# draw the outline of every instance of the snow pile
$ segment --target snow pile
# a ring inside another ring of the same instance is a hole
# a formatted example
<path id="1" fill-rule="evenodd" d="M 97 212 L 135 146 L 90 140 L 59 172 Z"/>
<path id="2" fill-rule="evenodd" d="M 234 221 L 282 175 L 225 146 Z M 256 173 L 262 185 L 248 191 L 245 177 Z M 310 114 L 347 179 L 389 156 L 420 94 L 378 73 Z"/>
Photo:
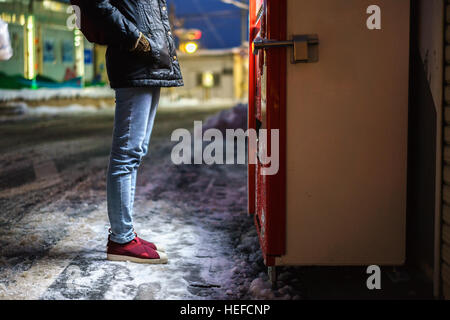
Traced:
<path id="1" fill-rule="evenodd" d="M 47 115 L 62 114 L 85 113 L 98 112 L 99 110 L 108 109 L 113 110 L 105 106 L 98 108 L 94 106 L 86 106 L 74 104 L 69 105 L 61 107 L 47 106 L 41 106 L 29 108 L 28 106 L 26 109 L 26 113 L 33 115 Z"/>
<path id="2" fill-rule="evenodd" d="M 44 101 L 52 99 L 65 99 L 88 98 L 96 99 L 107 98 L 114 98 L 114 91 L 108 87 L 90 87 L 86 88 L 61 88 L 55 89 L 43 88 L 36 90 L 30 89 L 10 90 L 0 89 L 0 102 L 13 101 Z"/>
<path id="3" fill-rule="evenodd" d="M 97 111 L 97 108 L 90 106 L 71 105 L 63 107 L 42 106 L 31 108 L 27 107 L 24 112 L 29 115 L 49 115 L 64 114 L 68 114 L 82 112 L 88 112 Z"/>
<path id="4" fill-rule="evenodd" d="M 213 98 L 208 100 L 202 100 L 194 98 L 180 98 L 174 99 L 169 96 L 162 95 L 160 99 L 159 106 L 165 108 L 220 108 L 232 106 L 237 103 L 236 99 L 217 98 Z"/>
<path id="5" fill-rule="evenodd" d="M 24 102 L 7 102 L 6 104 L 0 107 L 0 122 L 14 120 L 23 120 L 27 118 L 36 118 L 44 116 L 70 115 L 77 114 L 89 114 L 101 112 L 110 113 L 114 113 L 114 107 L 106 103 L 102 103 L 98 106 L 88 105 L 70 104 L 63 106 L 52 106 L 42 105 L 34 107 L 30 107 Z"/>
<path id="6" fill-rule="evenodd" d="M 269 281 L 265 281 L 261 278 L 257 278 L 251 282 L 249 290 L 252 295 L 257 299 L 273 299 L 276 297 L 275 296 L 271 289 L 271 285 Z"/>
<path id="7" fill-rule="evenodd" d="M 267 278 L 267 274 L 261 273 L 258 278 L 253 280 L 250 285 L 249 291 L 253 298 L 260 300 L 264 299 L 273 300 L 297 300 L 301 299 L 300 294 L 296 293 L 294 288 L 290 285 L 283 285 L 283 281 L 279 280 L 277 283 L 277 286 L 273 287 L 269 280 Z M 291 280 L 289 277 L 285 277 L 285 280 Z M 285 273 L 281 273 L 282 276 Z"/>
<path id="8" fill-rule="evenodd" d="M 243 104 L 239 104 L 234 107 L 230 109 L 220 111 L 219 113 L 206 119 L 205 123 L 203 125 L 203 131 L 213 128 L 218 129 L 224 134 L 226 133 L 226 129 L 240 129 L 247 130 L 247 105 Z"/>
<path id="9" fill-rule="evenodd" d="M 237 289 L 232 290 L 238 293 L 236 298 L 240 299 L 271 300 L 296 300 L 301 298 L 299 293 L 298 278 L 296 274 L 291 272 L 287 269 L 278 267 L 278 277 L 277 282 L 273 285 L 269 280 L 266 267 L 263 262 L 262 255 L 255 227 L 252 222 L 252 220 L 243 222 L 236 218 L 236 222 L 241 222 L 247 231 L 241 234 L 237 243 L 235 251 L 236 266 L 232 271 L 236 274 L 232 277 L 233 283 L 240 284 Z M 243 232 L 236 228 L 236 233 Z M 224 223 L 229 223 L 229 221 L 224 221 Z"/>
<path id="10" fill-rule="evenodd" d="M 268 280 L 253 218 L 247 214 L 246 165 L 174 165 L 170 160 L 171 143 L 167 138 L 173 128 L 166 128 L 164 134 L 155 131 L 150 152 L 140 168 L 137 183 L 134 220 L 135 229 L 142 238 L 156 242 L 166 248 L 169 260 L 167 265 L 143 265 L 131 263 L 106 261 L 105 246 L 109 227 L 105 200 L 107 155 L 95 153 L 89 156 L 88 150 L 100 149 L 110 143 L 109 133 L 103 140 L 96 136 L 36 144 L 32 147 L 54 160 L 82 157 L 87 159 L 60 170 L 59 189 L 62 193 L 56 193 L 56 187 L 43 188 L 38 181 L 32 180 L 15 188 L 17 196 L 1 199 L 8 214 L 0 215 L 0 224 L 3 230 L 0 240 L 0 299 L 299 299 L 298 273 L 289 268 L 282 268 L 274 288 Z M 26 148 L 16 149 L 1 155 L 7 171 L 17 174 L 15 168 L 31 166 L 36 155 Z M 231 114 L 245 108 L 239 105 Z M 215 119 L 233 118 L 221 115 Z M 21 208 L 22 202 L 28 206 Z"/>

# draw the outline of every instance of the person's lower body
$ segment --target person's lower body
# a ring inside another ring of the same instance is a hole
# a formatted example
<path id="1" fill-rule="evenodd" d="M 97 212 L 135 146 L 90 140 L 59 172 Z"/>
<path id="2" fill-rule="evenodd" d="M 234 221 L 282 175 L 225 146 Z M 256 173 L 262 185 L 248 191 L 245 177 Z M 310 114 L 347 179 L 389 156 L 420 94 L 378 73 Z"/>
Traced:
<path id="1" fill-rule="evenodd" d="M 135 88 L 122 88 L 116 89 L 116 104 L 112 144 L 107 175 L 107 205 L 108 215 L 111 227 L 108 244 L 108 260 L 126 260 L 151 263 L 166 262 L 167 258 L 156 245 L 138 238 L 133 227 L 133 207 L 136 187 L 137 171 L 142 161 L 143 157 L 147 154 L 160 94 L 160 87 L 139 87 Z"/>

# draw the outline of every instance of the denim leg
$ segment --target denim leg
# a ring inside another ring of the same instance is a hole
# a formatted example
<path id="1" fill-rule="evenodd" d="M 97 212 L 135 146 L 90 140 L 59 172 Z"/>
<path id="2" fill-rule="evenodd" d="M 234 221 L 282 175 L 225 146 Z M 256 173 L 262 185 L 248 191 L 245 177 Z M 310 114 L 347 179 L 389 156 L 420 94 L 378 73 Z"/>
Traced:
<path id="1" fill-rule="evenodd" d="M 148 116 L 147 126 L 145 136 L 142 145 L 142 157 L 148 154 L 148 148 L 153 127 L 157 109 L 158 107 L 160 95 L 160 87 L 153 87 L 152 98 L 149 115 Z M 137 169 L 133 173 L 132 177 L 131 196 L 130 201 L 131 199 L 130 207 L 133 211 L 133 207 L 135 198 L 136 183 L 137 175 Z"/>
<path id="2" fill-rule="evenodd" d="M 111 226 L 111 240 L 118 243 L 125 243 L 131 241 L 134 237 L 133 227 L 132 210 L 137 171 L 143 157 L 147 151 L 146 147 L 144 148 L 148 133 L 148 125 L 152 108 L 155 103 L 154 92 L 159 92 L 159 88 L 121 88 L 116 90 L 116 105 L 112 145 L 108 169 L 107 186 L 107 192 L 108 214 Z"/>
<path id="3" fill-rule="evenodd" d="M 145 156 L 148 152 L 148 148 L 150 141 L 151 135 L 153 128 L 159 101 L 160 95 L 160 87 L 154 89 L 153 96 L 151 107 L 149 114 L 149 116 L 146 133 L 145 136 L 142 147 Z"/>
<path id="4" fill-rule="evenodd" d="M 137 170 L 134 170 L 132 174 L 131 181 L 131 188 L 130 205 L 130 209 L 133 214 L 134 199 L 135 197 L 136 184 L 137 178 Z"/>

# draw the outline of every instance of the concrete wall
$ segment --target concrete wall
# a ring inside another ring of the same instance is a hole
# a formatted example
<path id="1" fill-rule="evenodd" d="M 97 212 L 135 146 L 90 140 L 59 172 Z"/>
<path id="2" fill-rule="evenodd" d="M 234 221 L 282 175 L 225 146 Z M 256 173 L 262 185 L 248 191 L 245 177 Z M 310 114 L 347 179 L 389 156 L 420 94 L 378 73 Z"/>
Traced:
<path id="1" fill-rule="evenodd" d="M 234 98 L 234 87 L 233 70 L 234 66 L 233 53 L 230 51 L 220 52 L 214 53 L 213 51 L 205 52 L 207 51 L 189 55 L 180 54 L 179 59 L 184 80 L 185 86 L 178 89 L 176 93 L 180 96 L 186 98 L 208 99 L 209 98 Z M 203 72 L 211 72 L 217 76 L 218 81 L 215 86 L 209 89 L 203 88 L 199 82 L 198 77 L 200 77 Z"/>

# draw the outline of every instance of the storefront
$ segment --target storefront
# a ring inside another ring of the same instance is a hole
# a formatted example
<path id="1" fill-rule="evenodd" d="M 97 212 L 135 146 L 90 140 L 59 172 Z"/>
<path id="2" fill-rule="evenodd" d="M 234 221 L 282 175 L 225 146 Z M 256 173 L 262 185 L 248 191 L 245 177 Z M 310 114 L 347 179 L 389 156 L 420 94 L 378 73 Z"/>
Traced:
<path id="1" fill-rule="evenodd" d="M 14 54 L 10 61 L 0 62 L 0 72 L 7 76 L 21 76 L 29 80 L 34 79 L 38 76 L 44 81 L 59 83 L 66 81 L 74 77 L 80 77 L 81 85 L 95 81 L 95 55 L 94 45 L 88 42 L 78 30 L 70 27 L 69 20 L 72 14 L 68 4 L 55 1 L 34 1 L 31 6 L 29 1 L 5 1 L 0 3 L 0 17 L 9 24 L 9 28 Z"/>

